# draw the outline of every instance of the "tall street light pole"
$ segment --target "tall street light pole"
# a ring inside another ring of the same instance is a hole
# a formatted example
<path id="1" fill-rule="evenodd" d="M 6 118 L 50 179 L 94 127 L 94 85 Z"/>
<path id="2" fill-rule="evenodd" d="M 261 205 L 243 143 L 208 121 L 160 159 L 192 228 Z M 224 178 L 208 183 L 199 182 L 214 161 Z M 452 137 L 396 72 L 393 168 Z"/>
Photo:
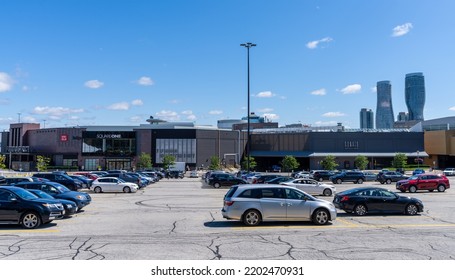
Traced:
<path id="1" fill-rule="evenodd" d="M 250 170 L 250 77 L 249 54 L 250 48 L 255 46 L 257 45 L 250 42 L 246 42 L 248 43 L 241 44 L 239 45 L 247 48 L 247 148 L 246 152 L 247 162 L 247 172 L 251 171 Z"/>

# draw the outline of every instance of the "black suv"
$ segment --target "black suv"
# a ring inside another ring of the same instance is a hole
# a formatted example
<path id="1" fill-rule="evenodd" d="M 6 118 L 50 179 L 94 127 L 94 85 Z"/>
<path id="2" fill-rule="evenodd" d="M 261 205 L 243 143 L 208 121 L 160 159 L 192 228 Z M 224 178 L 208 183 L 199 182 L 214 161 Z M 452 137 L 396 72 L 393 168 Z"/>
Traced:
<path id="1" fill-rule="evenodd" d="M 315 180 L 321 182 L 324 180 L 329 180 L 332 175 L 333 177 L 334 173 L 335 172 L 325 170 L 321 170 L 319 171 L 315 171 L 309 176 L 310 178 Z"/>
<path id="2" fill-rule="evenodd" d="M 377 177 L 377 181 L 378 181 L 382 184 L 386 183 L 387 184 L 391 184 L 391 182 L 399 182 L 397 181 L 408 179 L 409 177 L 399 172 L 386 172 L 382 173 L 383 172 L 379 173 Z"/>
<path id="3" fill-rule="evenodd" d="M 330 179 L 334 184 L 340 184 L 344 182 L 352 182 L 356 184 L 362 184 L 365 180 L 365 176 L 362 172 L 354 171 L 347 171 L 331 176 Z"/>
<path id="4" fill-rule="evenodd" d="M 230 186 L 238 184 L 247 184 L 247 181 L 243 179 L 234 176 L 230 174 L 219 174 L 216 176 L 212 176 L 207 183 L 215 188 L 218 188 L 222 186 Z"/>
<path id="5" fill-rule="evenodd" d="M 63 205 L 61 203 L 54 200 L 44 199 L 39 198 L 33 194 L 19 187 L 3 186 L 0 189 L 0 224 L 18 224 L 27 229 L 32 229 L 44 224 L 48 223 L 57 218 L 62 218 L 64 211 Z"/>
<path id="6" fill-rule="evenodd" d="M 81 181 L 74 179 L 63 173 L 57 172 L 53 172 L 51 173 L 37 173 L 33 174 L 33 177 L 44 178 L 50 180 L 50 181 L 59 183 L 65 186 L 69 189 L 74 191 L 78 191 L 78 190 L 83 188 L 82 183 Z"/>

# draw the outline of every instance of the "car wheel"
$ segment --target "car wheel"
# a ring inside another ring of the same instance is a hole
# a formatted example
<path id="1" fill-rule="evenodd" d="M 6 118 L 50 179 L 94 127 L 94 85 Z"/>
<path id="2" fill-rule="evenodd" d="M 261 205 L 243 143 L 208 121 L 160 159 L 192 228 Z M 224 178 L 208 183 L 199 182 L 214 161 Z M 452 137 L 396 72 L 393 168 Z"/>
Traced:
<path id="1" fill-rule="evenodd" d="M 245 212 L 243 216 L 243 223 L 248 226 L 255 226 L 259 225 L 261 221 L 261 217 L 260 213 L 256 210 L 249 210 Z"/>
<path id="2" fill-rule="evenodd" d="M 323 195 L 326 196 L 331 196 L 332 194 L 332 190 L 328 188 L 327 188 L 323 190 Z"/>
<path id="3" fill-rule="evenodd" d="M 355 206 L 353 211 L 356 215 L 361 216 L 362 216 L 366 215 L 368 211 L 367 212 L 367 207 L 363 204 L 359 204 Z"/>
<path id="4" fill-rule="evenodd" d="M 444 192 L 446 188 L 445 187 L 445 186 L 441 184 L 441 185 L 438 186 L 438 192 Z"/>
<path id="5" fill-rule="evenodd" d="M 221 184 L 220 186 L 220 183 L 216 182 L 218 183 L 214 183 L 213 187 L 216 188 L 220 188 Z"/>
<path id="6" fill-rule="evenodd" d="M 363 179 L 358 179 L 357 182 L 359 184 L 363 184 Z"/>
<path id="7" fill-rule="evenodd" d="M 417 190 L 416 186 L 410 186 L 409 189 L 410 194 L 411 193 L 415 193 Z"/>
<path id="8" fill-rule="evenodd" d="M 321 177 L 317 180 L 320 182 L 324 181 L 323 180 L 323 178 Z"/>
<path id="9" fill-rule="evenodd" d="M 391 179 L 387 179 L 386 182 L 387 184 L 391 184 Z"/>
<path id="10" fill-rule="evenodd" d="M 97 186 L 94 188 L 94 192 L 97 193 L 101 193 L 102 191 L 101 187 Z"/>
<path id="11" fill-rule="evenodd" d="M 125 186 L 123 189 L 123 192 L 126 193 L 131 193 L 131 189 L 129 187 Z"/>
<path id="12" fill-rule="evenodd" d="M 327 210 L 323 209 L 317 209 L 313 214 L 312 221 L 317 225 L 324 225 L 328 223 L 329 219 L 329 214 Z"/>
<path id="13" fill-rule="evenodd" d="M 338 179 L 336 180 L 337 184 L 341 184 L 342 182 L 342 180 L 340 179 Z"/>
<path id="14" fill-rule="evenodd" d="M 21 218 L 21 223 L 22 227 L 28 229 L 32 229 L 36 228 L 41 225 L 41 219 L 38 214 L 37 214 L 34 212 L 26 212 Z"/>
<path id="15" fill-rule="evenodd" d="M 406 207 L 406 211 L 405 211 L 407 215 L 416 215 L 418 212 L 418 207 L 414 204 L 408 204 Z"/>

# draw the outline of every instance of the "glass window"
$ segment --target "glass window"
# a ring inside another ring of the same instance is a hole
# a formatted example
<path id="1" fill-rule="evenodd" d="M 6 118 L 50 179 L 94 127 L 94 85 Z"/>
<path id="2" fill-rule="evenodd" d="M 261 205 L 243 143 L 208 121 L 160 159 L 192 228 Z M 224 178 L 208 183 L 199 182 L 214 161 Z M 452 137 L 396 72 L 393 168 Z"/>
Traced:
<path id="1" fill-rule="evenodd" d="M 306 198 L 306 197 L 303 193 L 296 191 L 292 189 L 285 189 L 286 195 L 286 196 L 288 199 L 305 200 Z"/>

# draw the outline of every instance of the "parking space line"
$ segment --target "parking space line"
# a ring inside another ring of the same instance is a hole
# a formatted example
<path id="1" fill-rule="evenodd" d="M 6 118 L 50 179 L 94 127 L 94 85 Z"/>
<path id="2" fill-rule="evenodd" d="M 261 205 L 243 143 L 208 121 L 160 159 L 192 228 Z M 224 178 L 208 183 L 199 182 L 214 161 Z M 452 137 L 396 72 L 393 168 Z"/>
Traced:
<path id="1" fill-rule="evenodd" d="M 0 230 L 0 235 L 6 233 L 51 233 L 60 232 L 60 230 L 50 229 L 34 229 L 30 230 L 26 229 L 18 229 L 16 230 Z"/>
<path id="2" fill-rule="evenodd" d="M 250 230 L 273 229 L 331 229 L 338 229 L 342 228 L 346 229 L 351 228 L 359 228 L 357 229 L 366 228 L 416 228 L 449 227 L 455 227 L 455 224 L 395 224 L 381 224 L 373 225 L 375 224 L 367 225 L 361 224 L 356 224 L 345 221 L 340 220 L 345 225 L 332 225 L 324 226 L 310 225 L 288 226 L 282 225 L 284 226 L 277 226 L 269 225 L 271 226 L 247 227 L 237 227 L 233 230 Z"/>

